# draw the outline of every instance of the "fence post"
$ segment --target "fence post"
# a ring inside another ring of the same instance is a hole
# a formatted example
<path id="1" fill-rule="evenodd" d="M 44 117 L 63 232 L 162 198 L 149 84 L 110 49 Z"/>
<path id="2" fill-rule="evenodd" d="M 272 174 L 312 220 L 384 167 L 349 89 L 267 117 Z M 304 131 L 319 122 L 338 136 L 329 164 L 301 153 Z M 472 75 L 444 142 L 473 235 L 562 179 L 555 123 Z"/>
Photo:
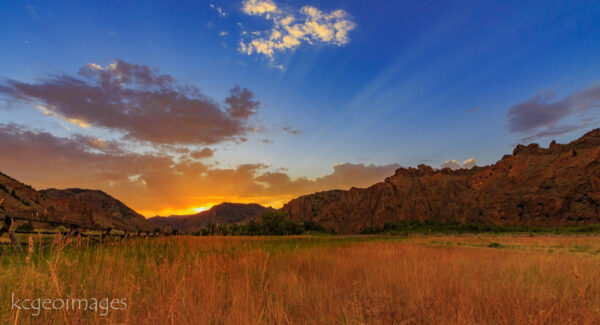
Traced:
<path id="1" fill-rule="evenodd" d="M 8 236 L 11 241 L 12 246 L 16 248 L 21 248 L 19 244 L 18 239 L 16 236 L 15 232 L 13 230 L 14 223 L 13 219 L 5 215 L 4 220 L 4 226 L 2 230 L 4 230 L 1 232 L 8 232 Z"/>
<path id="2" fill-rule="evenodd" d="M 112 229 L 110 228 L 108 228 L 103 231 L 101 236 L 101 240 L 104 241 L 106 237 L 110 236 L 110 233 Z"/>
<path id="3" fill-rule="evenodd" d="M 68 238 L 68 237 L 73 236 L 79 234 L 79 226 L 75 224 L 72 224 L 70 225 L 71 229 L 62 239 L 62 242 L 66 242 Z"/>

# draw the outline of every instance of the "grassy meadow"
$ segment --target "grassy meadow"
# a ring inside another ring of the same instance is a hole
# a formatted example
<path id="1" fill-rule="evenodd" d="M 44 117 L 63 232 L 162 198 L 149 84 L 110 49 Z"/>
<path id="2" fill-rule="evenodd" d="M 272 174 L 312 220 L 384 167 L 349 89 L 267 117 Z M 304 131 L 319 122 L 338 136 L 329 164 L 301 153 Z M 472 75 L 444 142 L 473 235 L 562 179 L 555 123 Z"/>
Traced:
<path id="1" fill-rule="evenodd" d="M 0 321 L 4 324 L 122 324 L 452 324 L 600 324 L 600 236 L 527 236 L 509 235 L 385 236 L 198 237 L 186 236 L 131 239 L 100 244 L 77 240 L 47 248 L 39 247 L 40 238 L 32 235 L 29 247 L 20 252 L 8 247 L 0 248 Z M 14 298 L 69 298 L 126 299 L 127 308 L 108 311 L 105 316 L 101 310 L 43 310 L 35 317 L 32 310 L 16 310 L 10 306 Z"/>

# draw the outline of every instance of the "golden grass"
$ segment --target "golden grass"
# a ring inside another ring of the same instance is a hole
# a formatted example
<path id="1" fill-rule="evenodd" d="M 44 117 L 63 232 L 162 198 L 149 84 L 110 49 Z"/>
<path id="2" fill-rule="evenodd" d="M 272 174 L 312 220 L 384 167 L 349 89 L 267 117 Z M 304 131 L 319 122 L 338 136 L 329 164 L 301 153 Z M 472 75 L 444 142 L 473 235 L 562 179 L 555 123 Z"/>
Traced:
<path id="1" fill-rule="evenodd" d="M 304 237 L 282 238 L 190 237 L 139 239 L 102 245 L 56 248 L 49 252 L 22 253 L 6 252 L 0 257 L 0 311 L 2 323 L 13 323 L 18 316 L 18 322 L 48 324 L 52 323 L 215 324 L 363 324 L 600 324 L 600 258 L 596 255 L 600 247 L 600 237 L 525 237 L 445 236 L 397 239 L 370 237 Z M 128 298 L 127 310 L 111 311 L 106 317 L 89 311 L 44 311 L 36 317 L 26 310 L 17 311 L 10 308 L 12 291 L 17 297 Z M 501 244 L 500 248 L 488 248 L 493 241 Z"/>

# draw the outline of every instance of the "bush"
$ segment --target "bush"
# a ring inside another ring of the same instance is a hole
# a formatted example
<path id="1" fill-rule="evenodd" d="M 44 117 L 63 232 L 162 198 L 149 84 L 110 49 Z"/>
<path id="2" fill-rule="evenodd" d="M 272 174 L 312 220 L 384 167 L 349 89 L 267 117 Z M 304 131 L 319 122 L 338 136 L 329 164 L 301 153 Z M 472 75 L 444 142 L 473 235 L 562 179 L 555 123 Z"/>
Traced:
<path id="1" fill-rule="evenodd" d="M 297 222 L 289 221 L 287 213 L 279 211 L 266 211 L 261 217 L 264 235 L 289 235 L 300 234 L 304 232 L 305 230 L 303 226 Z"/>
<path id="2" fill-rule="evenodd" d="M 61 233 L 68 233 L 70 230 L 71 229 L 64 226 L 63 227 L 62 225 L 57 227 L 57 231 Z"/>
<path id="3" fill-rule="evenodd" d="M 30 221 L 20 225 L 15 228 L 15 232 L 32 232 L 35 230 L 32 223 Z"/>

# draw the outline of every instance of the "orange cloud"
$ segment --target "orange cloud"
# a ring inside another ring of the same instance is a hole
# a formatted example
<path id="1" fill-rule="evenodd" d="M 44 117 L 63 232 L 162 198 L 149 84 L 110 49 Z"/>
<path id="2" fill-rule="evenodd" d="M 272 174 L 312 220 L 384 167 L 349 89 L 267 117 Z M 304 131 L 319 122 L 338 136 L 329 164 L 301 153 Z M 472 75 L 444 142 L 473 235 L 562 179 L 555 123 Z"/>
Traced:
<path id="1" fill-rule="evenodd" d="M 0 170 L 37 188 L 56 187 L 60 188 L 77 187 L 100 189 L 112 195 L 148 217 L 158 214 L 188 213 L 194 209 L 214 205 L 225 201 L 247 203 L 253 202 L 269 206 L 279 207 L 296 196 L 329 189 L 367 186 L 382 180 L 401 166 L 394 164 L 381 166 L 345 163 L 334 166 L 333 173 L 314 179 L 304 177 L 293 179 L 285 173 L 271 171 L 264 164 L 245 164 L 232 168 L 216 168 L 196 160 L 176 159 L 164 153 L 137 153 L 126 150 L 117 143 L 78 135 L 69 138 L 57 137 L 47 132 L 31 130 L 20 125 L 0 125 Z"/>

